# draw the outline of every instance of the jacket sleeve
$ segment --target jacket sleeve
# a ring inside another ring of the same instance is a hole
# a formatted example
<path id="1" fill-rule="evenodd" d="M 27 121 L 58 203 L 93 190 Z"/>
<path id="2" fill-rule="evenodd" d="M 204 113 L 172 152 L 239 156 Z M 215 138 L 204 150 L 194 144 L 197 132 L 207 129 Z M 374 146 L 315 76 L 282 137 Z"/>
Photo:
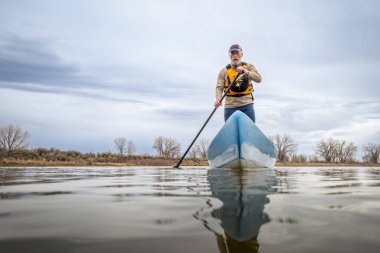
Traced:
<path id="1" fill-rule="evenodd" d="M 216 91 L 216 100 L 220 100 L 223 94 L 224 89 L 225 77 L 226 71 L 224 67 L 223 69 L 221 69 L 219 73 L 217 78 Z"/>
<path id="2" fill-rule="evenodd" d="M 257 83 L 260 83 L 262 80 L 261 76 L 257 70 L 254 66 L 255 65 L 250 64 L 249 63 L 247 67 L 248 73 L 248 78 L 249 78 Z"/>

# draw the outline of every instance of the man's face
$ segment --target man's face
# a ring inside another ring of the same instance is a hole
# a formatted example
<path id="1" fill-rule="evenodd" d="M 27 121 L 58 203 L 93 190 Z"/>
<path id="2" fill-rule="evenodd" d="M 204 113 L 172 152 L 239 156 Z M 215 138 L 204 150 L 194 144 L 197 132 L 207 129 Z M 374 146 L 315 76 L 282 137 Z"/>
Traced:
<path id="1" fill-rule="evenodd" d="M 241 59 L 243 55 L 243 52 L 241 51 L 233 51 L 229 53 L 230 57 L 232 63 L 238 63 Z"/>

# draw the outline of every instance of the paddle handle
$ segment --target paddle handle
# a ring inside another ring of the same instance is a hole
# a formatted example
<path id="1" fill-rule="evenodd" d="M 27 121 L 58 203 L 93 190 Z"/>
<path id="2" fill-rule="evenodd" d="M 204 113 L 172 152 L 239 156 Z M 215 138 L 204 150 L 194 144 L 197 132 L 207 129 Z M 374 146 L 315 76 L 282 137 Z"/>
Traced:
<path id="1" fill-rule="evenodd" d="M 179 168 L 180 165 L 187 154 L 199 136 L 211 118 L 217 109 L 219 107 L 214 107 L 214 108 L 201 128 L 183 155 L 179 161 L 174 167 L 175 168 Z M 219 101 L 220 105 L 221 104 L 224 98 L 232 87 L 236 82 L 239 79 L 243 76 L 242 74 L 238 74 L 233 81 L 228 87 L 226 91 L 224 93 Z"/>

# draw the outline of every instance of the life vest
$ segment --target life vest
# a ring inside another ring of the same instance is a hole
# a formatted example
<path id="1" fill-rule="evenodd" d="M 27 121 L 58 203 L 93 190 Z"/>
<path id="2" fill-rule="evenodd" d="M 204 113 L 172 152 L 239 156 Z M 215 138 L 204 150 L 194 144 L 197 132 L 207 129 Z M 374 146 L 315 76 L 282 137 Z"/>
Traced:
<path id="1" fill-rule="evenodd" d="M 252 81 L 246 76 L 234 84 L 226 95 L 227 96 L 231 96 L 238 97 L 250 94 L 252 94 L 253 90 Z M 226 66 L 227 72 L 227 78 L 224 85 L 224 91 L 226 91 L 231 83 L 235 78 L 238 73 L 238 72 L 233 69 L 230 63 Z M 247 70 L 247 63 L 242 62 L 242 67 Z"/>

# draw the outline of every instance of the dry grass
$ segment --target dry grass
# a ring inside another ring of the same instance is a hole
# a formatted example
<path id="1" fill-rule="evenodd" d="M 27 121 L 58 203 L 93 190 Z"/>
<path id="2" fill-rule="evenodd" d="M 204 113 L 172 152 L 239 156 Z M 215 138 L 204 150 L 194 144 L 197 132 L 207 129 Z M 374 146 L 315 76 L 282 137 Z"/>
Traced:
<path id="1" fill-rule="evenodd" d="M 158 158 L 153 158 L 135 159 L 124 163 L 110 162 L 98 162 L 78 161 L 80 162 L 72 161 L 53 161 L 31 160 L 1 159 L 0 162 L 0 166 L 5 167 L 41 167 L 64 166 L 76 166 L 81 167 L 90 166 L 88 167 L 97 166 L 174 166 L 179 161 L 176 159 L 172 159 L 162 158 L 156 157 Z M 181 165 L 186 166 L 208 166 L 208 162 L 204 160 L 194 159 L 185 159 Z"/>
<path id="2" fill-rule="evenodd" d="M 77 166 L 81 167 L 94 166 L 174 166 L 179 161 L 176 159 L 172 159 L 156 157 L 151 157 L 153 158 L 135 159 L 131 160 L 124 163 L 112 162 L 107 162 L 71 161 L 52 161 L 32 160 L 28 160 L 8 159 L 4 158 L 0 160 L 0 166 L 5 167 L 41 167 L 64 166 Z M 275 166 L 278 167 L 346 167 L 379 167 L 379 164 L 359 163 L 336 163 L 314 162 L 277 162 Z M 181 165 L 184 166 L 208 166 L 208 162 L 206 160 L 194 159 L 185 159 Z"/>
<path id="3" fill-rule="evenodd" d="M 275 166 L 278 167 L 326 167 L 380 167 L 380 164 L 362 163 L 338 163 L 316 162 L 276 162 Z"/>

